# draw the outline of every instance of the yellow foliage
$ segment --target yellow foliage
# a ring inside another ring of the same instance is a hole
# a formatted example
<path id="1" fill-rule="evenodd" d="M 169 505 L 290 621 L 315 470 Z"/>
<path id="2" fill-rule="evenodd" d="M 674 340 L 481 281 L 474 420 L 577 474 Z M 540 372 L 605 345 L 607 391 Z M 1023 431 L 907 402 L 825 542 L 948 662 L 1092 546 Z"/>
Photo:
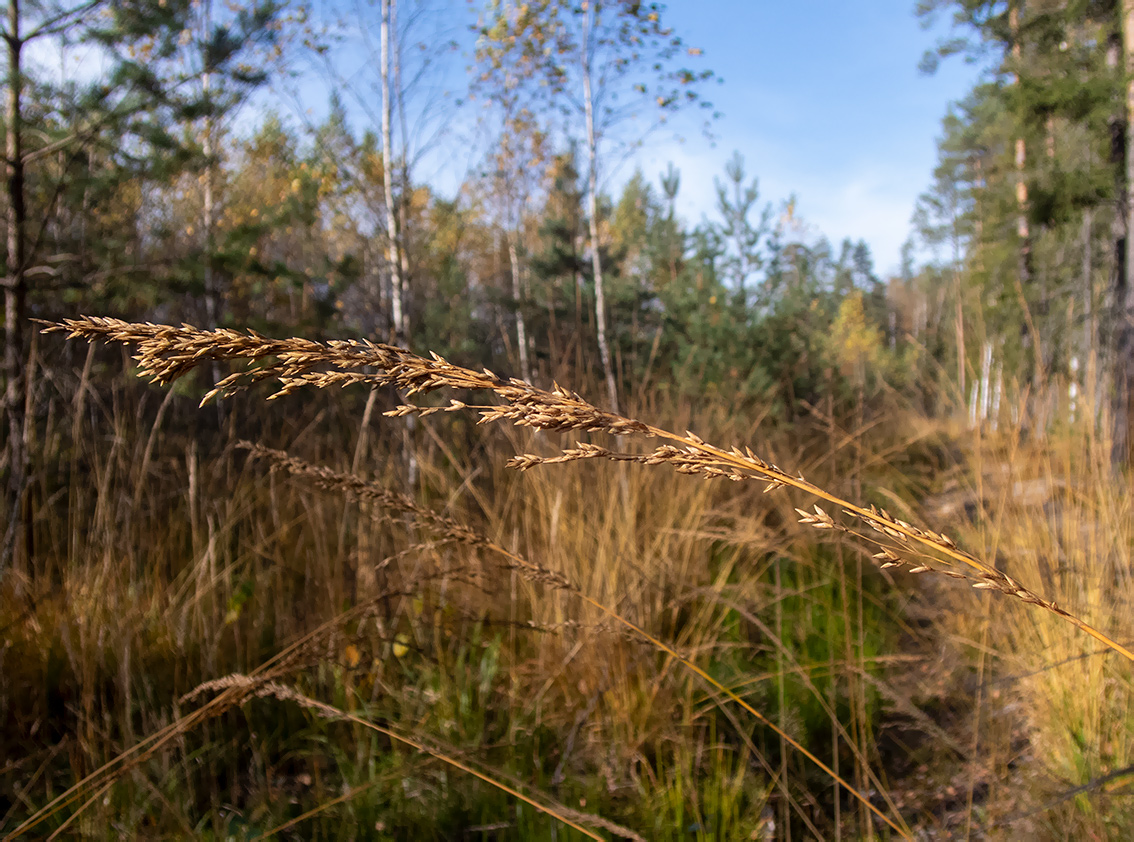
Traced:
<path id="1" fill-rule="evenodd" d="M 409 639 L 407 635 L 399 633 L 396 637 L 392 647 L 392 653 L 397 658 L 402 658 L 408 653 L 409 649 L 408 647 Z"/>
<path id="2" fill-rule="evenodd" d="M 882 365 L 883 341 L 880 331 L 874 326 L 867 323 L 865 316 L 862 291 L 855 290 L 843 299 L 831 329 L 830 346 L 833 356 L 844 374 L 861 381 L 868 369 L 877 368 Z"/>

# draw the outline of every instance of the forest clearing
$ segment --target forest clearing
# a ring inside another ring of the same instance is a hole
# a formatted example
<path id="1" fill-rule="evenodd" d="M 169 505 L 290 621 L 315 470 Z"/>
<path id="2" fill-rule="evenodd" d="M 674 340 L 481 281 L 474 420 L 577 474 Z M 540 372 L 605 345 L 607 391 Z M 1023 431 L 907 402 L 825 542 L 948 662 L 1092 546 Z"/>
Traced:
<path id="1" fill-rule="evenodd" d="M 880 273 L 865 237 L 834 244 L 801 216 L 802 199 L 764 200 L 742 152 L 727 153 L 699 222 L 679 213 L 683 174 L 672 162 L 652 181 L 636 157 L 655 134 L 723 131 L 712 47 L 685 41 L 678 4 L 587 2 L 149 3 L 9 3 L 5 20 L 5 329 L 0 577 L 0 838 L 500 840 L 1130 839 L 1134 825 L 1134 85 L 1134 2 L 925 0 L 916 11 L 942 38 L 924 56 L 924 72 L 962 56 L 982 66 L 976 84 L 944 114 L 930 186 L 916 201 L 899 265 Z M 333 91 L 324 114 L 307 107 L 303 88 L 319 72 Z M 430 161 L 470 159 L 451 192 Z"/>

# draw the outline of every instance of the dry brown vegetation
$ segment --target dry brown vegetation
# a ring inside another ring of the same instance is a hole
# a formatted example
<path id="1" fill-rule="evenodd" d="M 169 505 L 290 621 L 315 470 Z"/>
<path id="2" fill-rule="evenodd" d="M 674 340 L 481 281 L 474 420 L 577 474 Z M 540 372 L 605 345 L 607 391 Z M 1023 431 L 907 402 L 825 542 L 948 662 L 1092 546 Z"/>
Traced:
<path id="1" fill-rule="evenodd" d="M 666 439 L 681 446 L 664 445 L 647 454 L 628 454 L 585 442 L 551 457 L 527 454 L 511 459 L 508 466 L 524 470 L 540 465 L 595 458 L 648 465 L 669 465 L 682 473 L 740 481 L 756 479 L 766 481 L 765 493 L 789 486 L 829 502 L 897 546 L 844 528 L 816 504 L 813 513 L 797 508 L 800 522 L 821 530 L 841 530 L 880 547 L 873 557 L 885 568 L 901 566 L 909 556 L 916 560 L 907 572 L 919 573 L 937 570 L 954 578 L 974 578 L 973 588 L 994 589 L 1058 615 L 1134 663 L 1134 652 L 960 547 L 948 535 L 918 528 L 873 505 L 868 509 L 841 498 L 758 457 L 750 447 L 722 449 L 708 443 L 691 431 L 681 435 L 599 409 L 577 395 L 558 386 L 549 393 L 517 379 L 503 380 L 490 371 L 476 372 L 450 364 L 435 354 L 431 361 L 394 346 L 362 341 L 314 342 L 300 339 L 272 340 L 231 330 L 214 330 L 131 323 L 109 318 L 87 318 L 50 326 L 46 330 L 65 330 L 73 338 L 119 342 L 137 347 L 140 373 L 163 385 L 170 383 L 207 360 L 276 360 L 250 371 L 231 374 L 203 397 L 202 406 L 217 395 L 234 394 L 253 382 L 276 380 L 280 387 L 275 396 L 286 395 L 305 386 L 321 388 L 354 384 L 396 387 L 412 398 L 441 388 L 488 391 L 504 401 L 503 405 L 473 406 L 454 399 L 447 407 L 402 405 L 384 414 L 394 417 L 469 410 L 480 413 L 479 424 L 505 420 L 522 427 L 554 432 L 581 431 Z M 932 563 L 951 565 L 958 561 L 969 571 L 941 570 Z M 944 558 L 924 555 L 927 549 Z"/>
<path id="2" fill-rule="evenodd" d="M 7 664 L 41 651 L 45 671 L 67 663 L 81 696 L 61 701 L 71 725 L 54 750 L 8 761 L 4 775 L 24 778 L 12 834 L 99 830 L 112 818 L 137 832 L 334 835 L 334 811 L 397 838 L 473 830 L 484 838 L 539 838 L 572 832 L 591 838 L 720 838 L 924 836 L 1114 835 L 1132 827 L 1121 797 L 1134 752 L 1127 614 L 1132 496 L 1112 482 L 1096 447 L 1069 436 L 1032 450 L 1013 435 L 973 444 L 970 488 L 983 516 L 951 525 L 957 537 L 914 525 L 914 502 L 882 489 L 897 517 L 876 503 L 849 500 L 836 446 L 821 460 L 779 438 L 760 448 L 715 446 L 709 440 L 755 441 L 756 430 L 705 412 L 654 424 L 606 412 L 559 385 L 549 390 L 376 343 L 272 340 L 250 333 L 83 318 L 47 327 L 74 337 L 132 346 L 139 373 L 167 385 L 207 362 L 248 362 L 206 394 L 205 401 L 272 380 L 285 407 L 302 387 L 391 387 L 404 397 L 386 416 L 443 416 L 443 429 L 423 425 L 419 489 L 396 490 L 404 453 L 387 442 L 384 476 L 363 477 L 367 423 L 354 449 L 321 454 L 303 438 L 329 410 L 287 428 L 288 451 L 236 440 L 209 466 L 191 440 L 163 505 L 146 497 L 166 397 L 148 436 L 125 420 L 96 470 L 88 504 L 103 533 L 74 537 L 52 571 L 20 571 L 5 610 Z M 1013 489 L 1024 464 L 1050 491 L 1038 507 Z M 36 670 L 22 665 L 3 686 L 5 708 Z M 494 439 L 461 426 L 471 412 L 481 425 L 504 420 Z M 50 728 L 53 699 L 21 715 Z M 553 444 L 548 433 L 597 434 L 598 440 Z M 879 453 L 879 472 L 900 475 L 902 460 Z M 777 467 L 790 453 L 817 481 Z M 53 765 L 66 747 L 72 780 Z M 482 789 L 462 790 L 451 776 L 465 775 Z M 312 457 L 351 465 L 340 471 L 294 454 Z M 433 804 L 433 826 L 413 803 Z M 296 750 L 303 733 L 321 748 Z M 635 452 L 638 439 L 665 442 Z M 205 825 L 189 818 L 212 807 Z"/>

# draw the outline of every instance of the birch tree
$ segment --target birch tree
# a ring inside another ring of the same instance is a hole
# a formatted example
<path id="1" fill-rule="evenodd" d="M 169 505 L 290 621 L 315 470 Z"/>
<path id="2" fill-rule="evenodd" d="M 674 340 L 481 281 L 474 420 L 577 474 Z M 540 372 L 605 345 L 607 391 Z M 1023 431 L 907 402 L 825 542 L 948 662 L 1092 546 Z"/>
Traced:
<path id="1" fill-rule="evenodd" d="M 640 144 L 644 136 L 678 110 L 695 105 L 711 111 L 712 105 L 700 93 L 713 71 L 682 66 L 681 60 L 701 56 L 701 50 L 690 47 L 662 21 L 663 4 L 613 0 L 586 0 L 578 4 L 564 0 L 541 0 L 517 5 L 510 0 L 489 0 L 481 20 L 477 56 L 493 55 L 496 62 L 509 62 L 519 70 L 515 84 L 528 86 L 541 97 L 545 113 L 568 119 L 568 133 L 582 132 L 587 166 L 587 209 L 590 259 L 594 285 L 596 336 L 610 408 L 618 411 L 619 401 L 609 334 L 598 196 L 605 179 L 612 173 L 618 152 Z M 641 121 L 634 131 L 628 127 L 634 118 Z"/>
<path id="2" fill-rule="evenodd" d="M 494 154 L 490 156 L 490 191 L 497 208 L 498 223 L 503 230 L 508 252 L 518 356 L 522 379 L 531 382 L 532 373 L 529 350 L 529 338 L 525 315 L 524 280 L 529 270 L 522 256 L 529 250 L 524 246 L 524 229 L 529 217 L 530 206 L 542 181 L 549 157 L 545 146 L 546 136 L 534 123 L 530 112 L 523 108 L 519 113 L 507 114 Z"/>
<path id="3" fill-rule="evenodd" d="M 393 46 L 391 35 L 391 19 L 396 9 L 396 0 L 381 0 L 380 52 L 381 106 L 381 130 L 383 162 L 383 186 L 386 211 L 387 257 L 390 275 L 391 303 L 391 317 L 396 345 L 405 347 L 408 340 L 407 318 L 404 303 L 404 282 L 399 244 L 398 217 L 394 201 L 392 124 L 393 106 L 390 82 Z"/>
<path id="4" fill-rule="evenodd" d="M 364 140 L 348 149 L 321 148 L 321 153 L 337 160 L 356 198 L 362 197 L 375 224 L 383 253 L 381 291 L 371 297 L 382 307 L 391 338 L 404 345 L 414 335 L 413 324 L 425 293 L 417 260 L 431 249 L 424 237 L 416 237 L 413 200 L 422 187 L 415 174 L 419 165 L 454 128 L 454 109 L 461 104 L 450 95 L 448 62 L 458 56 L 451 5 L 439 0 L 416 0 L 411 4 L 392 0 L 328 0 L 318 6 L 319 36 L 308 41 L 309 49 L 298 57 L 326 84 L 330 100 L 348 106 L 354 123 Z M 304 120 L 304 93 L 297 88 L 289 92 L 295 103 L 297 116 Z M 355 156 L 367 155 L 371 135 L 380 154 L 374 157 L 375 168 Z M 379 174 L 377 192 L 362 174 L 371 171 Z"/>
<path id="5" fill-rule="evenodd" d="M 534 13 L 530 5 L 509 3 L 500 5 L 492 30 L 482 38 L 476 53 L 477 64 L 471 89 L 473 97 L 482 101 L 485 107 L 481 119 L 486 127 L 500 126 L 493 133 L 487 176 L 489 203 L 506 240 L 511 278 L 515 328 L 521 377 L 530 382 L 531 370 L 528 347 L 529 340 L 524 310 L 523 279 L 527 267 L 521 262 L 521 239 L 525 217 L 549 162 L 546 131 L 534 109 L 538 107 L 536 90 L 524 83 L 530 72 L 528 57 L 498 45 L 507 41 L 507 33 L 532 25 L 524 19 Z"/>

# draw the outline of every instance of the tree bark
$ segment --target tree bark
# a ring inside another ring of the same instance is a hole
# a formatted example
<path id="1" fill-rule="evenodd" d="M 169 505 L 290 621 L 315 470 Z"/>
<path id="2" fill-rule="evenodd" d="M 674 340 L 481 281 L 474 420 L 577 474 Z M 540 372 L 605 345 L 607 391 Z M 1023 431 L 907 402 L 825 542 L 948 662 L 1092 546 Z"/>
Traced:
<path id="1" fill-rule="evenodd" d="M 1032 245 L 1028 215 L 1028 190 L 1026 178 L 1027 146 L 1024 137 L 1017 137 L 1014 146 L 1014 160 L 1016 172 L 1016 181 L 1015 185 L 1017 212 L 1018 262 L 1018 276 L 1021 290 L 1030 290 L 1033 278 Z M 1022 56 L 1022 49 L 1019 33 L 1019 11 L 1023 0 L 1012 0 L 1009 7 L 1009 24 L 1011 36 L 1011 54 L 1017 69 Z M 1044 363 L 1038 343 L 1033 349 L 1034 361 L 1032 403 L 1043 398 L 1041 394 L 1044 375 Z M 1030 335 L 1024 330 L 1028 320 L 1026 311 L 1020 327 L 1026 341 L 1036 341 L 1038 337 Z M 1025 296 L 1021 294 L 1021 306 L 1026 309 L 1030 305 Z M 1013 83 L 1019 85 L 1019 73 L 1014 71 L 1012 75 Z M 1036 430 L 1043 435 L 1043 428 Z"/>
<path id="2" fill-rule="evenodd" d="M 1134 280 L 1134 257 L 1131 253 L 1134 240 L 1129 234 L 1134 228 L 1134 197 L 1130 194 L 1134 183 L 1134 145 L 1129 142 L 1134 133 L 1134 41 L 1134 0 L 1123 0 L 1121 7 L 1122 48 L 1125 93 L 1124 112 L 1115 127 L 1116 176 L 1119 204 L 1116 215 L 1115 264 L 1112 303 L 1114 310 L 1114 376 L 1112 465 L 1126 467 L 1131 466 L 1134 416 Z"/>
<path id="3" fill-rule="evenodd" d="M 594 121 L 590 40 L 594 17 L 594 3 L 587 3 L 584 10 L 582 48 L 584 99 L 588 158 L 588 211 L 595 293 L 596 334 L 608 393 L 609 410 L 620 413 L 616 382 L 614 376 L 606 329 L 605 294 L 600 248 L 597 200 L 598 175 L 597 170 L 597 145 Z"/>
<path id="4" fill-rule="evenodd" d="M 411 198 L 409 162 L 409 136 L 406 123 L 406 115 L 404 98 L 405 88 L 402 82 L 401 52 L 397 42 L 397 1 L 391 3 L 389 28 L 394 39 L 389 48 L 389 62 L 392 66 L 394 85 L 393 100 L 391 104 L 391 121 L 395 107 L 400 127 L 400 135 L 403 152 L 399 169 L 399 181 L 402 199 L 398 204 L 398 244 L 402 301 L 402 332 L 408 344 L 410 334 L 409 308 L 405 298 L 413 283 L 409 256 L 411 252 L 411 227 L 408 223 L 409 205 Z M 414 429 L 415 420 L 408 418 L 410 430 Z"/>
<path id="5" fill-rule="evenodd" d="M 392 55 L 391 28 L 396 15 L 396 0 L 381 0 L 380 50 L 382 107 L 381 122 L 383 157 L 383 182 L 388 244 L 387 258 L 390 274 L 391 298 L 391 315 L 395 344 L 406 349 L 409 341 L 408 314 L 405 305 L 405 254 L 399 239 L 399 212 L 394 200 L 393 185 L 392 119 L 393 105 L 390 82 Z M 412 491 L 417 487 L 418 465 L 413 441 L 416 418 L 409 416 L 403 429 L 403 448 L 406 461 L 406 487 Z"/>
<path id="6" fill-rule="evenodd" d="M 24 367 L 24 328 L 26 321 L 25 231 L 26 217 L 24 166 L 22 159 L 22 104 L 20 0 L 9 0 L 8 30 L 4 37 L 7 43 L 8 73 L 5 112 L 6 133 L 5 160 L 7 195 L 6 221 L 7 229 L 7 270 L 4 282 L 5 317 L 5 340 L 4 363 L 5 386 L 4 399 L 7 427 L 8 487 L 7 502 L 8 523 L 0 553 L 0 577 L 9 561 L 21 564 L 27 538 L 24 511 L 28 464 Z"/>
<path id="7" fill-rule="evenodd" d="M 213 142 L 214 120 L 211 111 L 205 111 L 202 148 L 205 158 L 205 166 L 203 192 L 202 221 L 204 244 L 204 276 L 206 327 L 214 330 L 219 324 L 219 302 L 220 296 L 213 265 L 215 216 L 215 202 L 213 189 L 214 171 L 214 146 Z M 210 107 L 211 83 L 211 74 L 207 71 L 202 74 L 202 88 L 206 105 Z M 206 4 L 203 29 L 208 37 L 210 15 Z M 214 378 L 219 369 L 214 362 Z"/>
<path id="8" fill-rule="evenodd" d="M 1025 178 L 1026 154 L 1026 144 L 1024 138 L 1020 137 L 1015 139 L 1014 160 L 1016 172 L 1017 234 L 1020 241 L 1019 268 L 1021 282 L 1026 286 L 1030 276 L 1030 233 L 1026 210 L 1028 198 L 1027 185 Z M 1009 6 L 1009 24 L 1011 36 L 1011 55 L 1017 68 L 1022 55 L 1021 45 L 1018 33 L 1019 29 L 1019 8 L 1021 0 L 1015 0 Z M 1012 75 L 1013 84 L 1019 84 L 1019 74 L 1014 71 Z"/>
<path id="9" fill-rule="evenodd" d="M 381 43 L 381 80 L 382 106 L 381 123 L 383 155 L 383 182 L 386 211 L 388 246 L 388 263 L 391 276 L 391 309 L 395 344 L 405 348 L 407 339 L 404 297 L 399 250 L 397 217 L 393 192 L 393 163 L 391 129 L 392 103 L 390 89 L 390 32 L 391 8 L 397 0 L 382 0 L 380 37 Z"/>
<path id="10" fill-rule="evenodd" d="M 532 382 L 528 349 L 526 325 L 523 309 L 523 302 L 521 278 L 521 270 L 516 243 L 517 235 L 509 232 L 508 239 L 508 250 L 511 268 L 513 301 L 515 306 L 515 318 L 521 377 L 527 382 Z"/>
<path id="11" fill-rule="evenodd" d="M 212 112 L 211 90 L 212 86 L 212 75 L 206 67 L 202 75 L 202 92 L 206 107 L 204 119 L 202 149 L 205 159 L 202 211 L 202 222 L 204 249 L 204 267 L 203 276 L 205 296 L 204 300 L 206 327 L 216 329 L 221 321 L 221 292 L 214 264 L 216 250 L 215 243 L 216 214 L 214 188 L 216 166 L 214 136 L 217 122 Z M 212 0 L 205 0 L 202 7 L 201 29 L 202 43 L 206 45 L 212 34 Z M 217 400 L 214 405 L 219 428 L 223 426 L 225 415 L 225 403 Z M 220 363 L 214 360 L 211 366 L 212 383 L 218 383 L 222 377 Z"/>

